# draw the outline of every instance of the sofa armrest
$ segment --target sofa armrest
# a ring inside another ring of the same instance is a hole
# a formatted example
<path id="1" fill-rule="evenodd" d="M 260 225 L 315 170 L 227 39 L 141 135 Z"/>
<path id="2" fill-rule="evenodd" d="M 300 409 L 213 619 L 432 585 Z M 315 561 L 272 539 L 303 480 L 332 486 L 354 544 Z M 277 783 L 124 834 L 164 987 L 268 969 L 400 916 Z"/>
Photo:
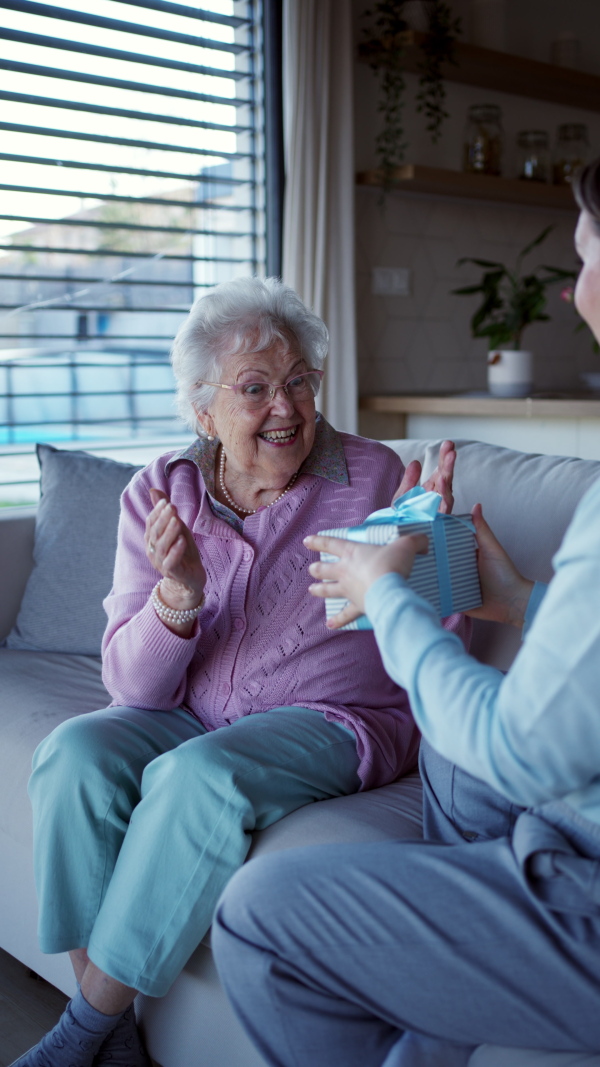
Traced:
<path id="1" fill-rule="evenodd" d="M 12 507 L 0 509 L 0 585 L 2 589 L 0 600 L 0 640 L 6 636 L 15 622 L 28 578 L 33 566 L 33 553 L 36 507 Z"/>

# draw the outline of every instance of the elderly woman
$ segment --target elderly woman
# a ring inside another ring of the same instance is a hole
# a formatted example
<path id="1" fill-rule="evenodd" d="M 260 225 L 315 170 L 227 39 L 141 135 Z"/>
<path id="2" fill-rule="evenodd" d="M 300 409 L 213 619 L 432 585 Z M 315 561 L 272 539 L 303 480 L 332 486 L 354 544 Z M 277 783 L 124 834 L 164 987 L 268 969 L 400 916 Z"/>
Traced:
<path id="1" fill-rule="evenodd" d="M 442 767 L 431 764 L 424 809 L 430 840 L 294 850 L 254 862 L 232 880 L 217 911 L 212 945 L 222 978 L 246 1026 L 270 1065 L 365 1067 L 465 1067 L 476 1045 L 513 1046 L 506 1060 L 500 1050 L 474 1062 L 542 1065 L 547 1057 L 524 1049 L 573 1051 L 555 1062 L 597 1064 L 600 1044 L 600 480 L 583 498 L 555 558 L 555 576 L 547 589 L 520 576 L 484 521 L 478 504 L 474 510 L 484 601 L 480 617 L 526 627 L 523 648 L 506 676 L 471 659 L 454 636 L 443 632 L 429 605 L 406 585 L 416 553 L 425 549 L 422 537 L 405 537 L 383 548 L 319 537 L 307 537 L 309 547 L 339 555 L 339 564 L 312 563 L 312 575 L 332 584 L 314 586 L 316 596 L 346 596 L 369 615 L 389 675 L 407 689 L 418 724 Z M 583 172 L 576 189 L 581 211 L 575 242 L 583 263 L 575 294 L 576 306 L 600 341 L 600 158 Z M 470 842 L 459 831 L 467 810 Z"/>
<path id="2" fill-rule="evenodd" d="M 137 991 L 163 996 L 209 927 L 218 895 L 247 854 L 253 831 L 310 802 L 388 783 L 414 766 L 419 741 L 405 694 L 386 674 L 371 633 L 334 633 L 326 628 L 323 607 L 308 595 L 310 555 L 301 543 L 305 529 L 355 525 L 417 479 L 419 470 L 405 472 L 395 453 L 380 444 L 336 432 L 314 409 L 328 342 L 325 325 L 280 281 L 247 278 L 225 284 L 198 300 L 176 338 L 172 354 L 181 411 L 200 436 L 186 451 L 160 457 L 135 476 L 123 496 L 113 589 L 105 602 L 108 620 L 103 649 L 104 681 L 114 700 L 110 708 L 64 722 L 37 750 L 30 787 L 35 823 L 35 866 L 40 908 L 40 941 L 43 952 L 69 951 L 81 989 L 54 1030 L 17 1062 L 21 1066 L 148 1065 L 129 1007 Z M 454 448 L 446 442 L 434 481 L 449 507 Z M 455 617 L 446 623 L 453 630 L 462 623 Z"/>

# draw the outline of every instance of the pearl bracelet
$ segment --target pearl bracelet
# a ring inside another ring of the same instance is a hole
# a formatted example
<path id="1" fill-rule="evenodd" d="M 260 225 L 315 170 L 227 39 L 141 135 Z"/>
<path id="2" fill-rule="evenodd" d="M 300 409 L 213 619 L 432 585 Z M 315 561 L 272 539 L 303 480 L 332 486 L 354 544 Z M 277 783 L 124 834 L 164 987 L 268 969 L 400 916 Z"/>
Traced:
<path id="1" fill-rule="evenodd" d="M 161 599 L 159 594 L 162 578 L 152 590 L 151 599 L 152 604 L 157 615 L 162 621 L 175 625 L 183 624 L 194 621 L 204 606 L 205 598 L 203 594 L 199 604 L 195 608 L 184 610 L 177 610 L 169 608 Z"/>

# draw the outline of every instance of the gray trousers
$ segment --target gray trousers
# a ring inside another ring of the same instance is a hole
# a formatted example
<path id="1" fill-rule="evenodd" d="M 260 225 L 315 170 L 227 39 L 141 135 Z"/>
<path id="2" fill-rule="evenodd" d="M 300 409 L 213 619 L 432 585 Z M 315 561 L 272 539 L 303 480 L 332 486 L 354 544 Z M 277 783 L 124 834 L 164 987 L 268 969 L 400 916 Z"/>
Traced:
<path id="1" fill-rule="evenodd" d="M 428 841 L 325 846 L 287 851 L 250 862 L 234 877 L 217 908 L 212 944 L 221 978 L 241 1021 L 269 1064 L 285 1067 L 465 1067 L 475 1046 L 485 1043 L 552 1050 L 600 1051 L 600 829 L 559 801 L 532 811 L 521 811 L 423 745 L 424 819 Z"/>

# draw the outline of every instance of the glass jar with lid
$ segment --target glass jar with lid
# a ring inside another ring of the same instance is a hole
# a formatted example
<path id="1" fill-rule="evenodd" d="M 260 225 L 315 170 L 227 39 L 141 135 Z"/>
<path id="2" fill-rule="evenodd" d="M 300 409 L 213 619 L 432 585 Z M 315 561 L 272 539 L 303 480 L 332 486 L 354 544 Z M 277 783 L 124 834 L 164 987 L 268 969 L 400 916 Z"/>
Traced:
<path id="1" fill-rule="evenodd" d="M 525 130 L 520 132 L 517 137 L 518 160 L 517 165 L 517 177 L 522 180 L 547 183 L 550 179 L 550 159 L 549 134 L 542 130 Z"/>
<path id="2" fill-rule="evenodd" d="M 471 106 L 468 111 L 468 118 L 465 136 L 463 170 L 467 172 L 492 175 L 500 175 L 503 141 L 502 118 L 501 109 L 495 105 L 488 104 Z"/>
<path id="3" fill-rule="evenodd" d="M 559 126 L 554 158 L 553 173 L 555 184 L 562 185 L 569 184 L 572 180 L 574 173 L 587 163 L 589 155 L 589 143 L 587 126 L 584 124 L 570 123 Z"/>

